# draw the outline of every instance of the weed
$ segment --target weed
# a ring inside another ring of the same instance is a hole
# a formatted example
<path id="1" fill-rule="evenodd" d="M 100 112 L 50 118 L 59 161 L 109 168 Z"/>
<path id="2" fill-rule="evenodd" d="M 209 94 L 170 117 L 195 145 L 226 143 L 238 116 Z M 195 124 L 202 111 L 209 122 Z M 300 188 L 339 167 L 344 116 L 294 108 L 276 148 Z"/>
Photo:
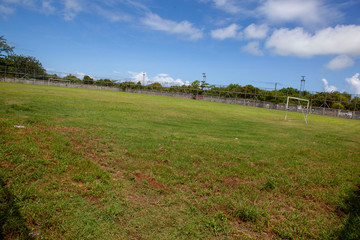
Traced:
<path id="1" fill-rule="evenodd" d="M 261 212 L 254 207 L 250 206 L 244 206 L 234 210 L 232 214 L 234 216 L 242 221 L 246 222 L 250 221 L 251 222 L 255 222 L 259 220 L 262 214 L 261 213 Z"/>
<path id="2" fill-rule="evenodd" d="M 274 190 L 276 188 L 276 184 L 274 179 L 270 178 L 271 179 L 268 179 L 266 183 L 263 185 L 262 189 L 267 190 Z"/>
<path id="3" fill-rule="evenodd" d="M 225 232 L 227 228 L 228 221 L 227 216 L 220 212 L 216 212 L 214 215 L 208 216 L 210 217 L 206 220 L 205 221 L 205 227 L 209 229 L 216 235 Z"/>

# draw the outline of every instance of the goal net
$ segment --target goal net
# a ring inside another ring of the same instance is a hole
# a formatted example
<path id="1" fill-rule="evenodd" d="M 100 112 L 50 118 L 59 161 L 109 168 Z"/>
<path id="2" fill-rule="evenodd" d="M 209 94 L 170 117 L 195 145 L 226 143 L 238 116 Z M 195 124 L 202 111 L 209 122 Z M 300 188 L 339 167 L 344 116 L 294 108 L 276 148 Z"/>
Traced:
<path id="1" fill-rule="evenodd" d="M 48 85 L 66 85 L 66 86 L 70 84 L 70 80 L 60 79 L 54 78 L 50 78 L 48 81 Z"/>
<path id="2" fill-rule="evenodd" d="M 286 107 L 285 112 L 285 120 L 287 120 L 287 116 L 289 109 L 290 111 L 289 105 L 290 99 L 294 99 L 296 101 L 297 99 L 297 107 L 296 111 L 301 110 L 301 111 L 303 114 L 305 122 L 307 123 L 307 118 L 309 111 L 309 100 L 295 97 L 287 97 Z"/>

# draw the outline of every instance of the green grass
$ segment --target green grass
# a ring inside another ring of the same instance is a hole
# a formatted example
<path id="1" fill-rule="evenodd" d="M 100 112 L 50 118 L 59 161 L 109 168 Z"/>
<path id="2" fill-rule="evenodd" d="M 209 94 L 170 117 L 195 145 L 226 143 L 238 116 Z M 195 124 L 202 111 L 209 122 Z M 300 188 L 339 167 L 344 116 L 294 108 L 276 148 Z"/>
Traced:
<path id="1" fill-rule="evenodd" d="M 284 112 L 241 106 L 139 94 L 4 83 L 0 83 L 0 238 L 11 239 L 209 239 L 330 239 L 338 238 L 355 239 L 359 236 L 359 191 L 357 186 L 360 182 L 360 121 L 310 115 L 306 125 L 301 114 L 289 113 L 290 121 L 283 121 Z M 17 128 L 13 125 L 20 125 L 26 128 Z"/>

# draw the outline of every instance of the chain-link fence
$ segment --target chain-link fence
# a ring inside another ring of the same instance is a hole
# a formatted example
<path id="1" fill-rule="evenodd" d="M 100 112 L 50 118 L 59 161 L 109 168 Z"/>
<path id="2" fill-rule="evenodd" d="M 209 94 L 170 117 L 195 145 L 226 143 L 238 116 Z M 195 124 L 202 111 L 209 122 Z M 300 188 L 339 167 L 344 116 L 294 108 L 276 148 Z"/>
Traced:
<path id="1" fill-rule="evenodd" d="M 228 86 L 194 86 L 190 85 L 176 86 L 171 86 L 171 83 L 147 83 L 146 85 L 139 82 L 134 82 L 129 79 L 115 80 L 103 79 L 95 81 L 87 81 L 74 78 L 59 77 L 55 74 L 39 74 L 27 72 L 20 72 L 0 65 L 0 81 L 52 86 L 106 90 L 121 91 L 146 94 L 158 95 L 176 97 L 216 102 L 234 104 L 278 110 L 286 111 L 286 102 L 288 96 L 294 96 L 303 98 L 310 101 L 309 113 L 314 114 L 360 120 L 360 100 L 359 95 L 336 92 L 310 92 L 308 91 L 300 92 L 296 89 L 291 88 L 275 89 L 262 89 L 254 87 L 250 85 L 243 86 L 232 84 Z M 297 100 L 291 100 L 287 111 L 300 112 L 304 112 L 304 107 Z"/>

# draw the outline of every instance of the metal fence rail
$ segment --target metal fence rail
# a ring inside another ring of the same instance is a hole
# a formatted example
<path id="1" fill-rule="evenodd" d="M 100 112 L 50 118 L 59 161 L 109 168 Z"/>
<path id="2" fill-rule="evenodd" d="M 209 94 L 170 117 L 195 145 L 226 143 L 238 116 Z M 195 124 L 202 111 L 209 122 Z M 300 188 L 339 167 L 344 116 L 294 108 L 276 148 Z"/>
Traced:
<path id="1" fill-rule="evenodd" d="M 50 78 L 46 79 L 46 76 L 38 76 L 35 74 L 28 74 L 24 73 L 0 71 L 0 81 L 6 82 L 32 84 L 63 87 L 80 88 L 103 90 L 120 91 L 147 94 L 167 96 L 199 100 L 223 103 L 234 104 L 284 111 L 286 110 L 286 100 L 287 96 L 275 95 L 270 94 L 270 91 L 263 91 L 263 94 L 236 91 L 208 90 L 195 89 L 190 87 L 178 87 L 174 88 L 170 87 L 161 88 L 130 84 L 129 85 L 113 86 L 108 86 L 107 84 L 99 85 L 78 83 L 74 83 L 68 80 L 60 79 L 54 79 Z M 311 94 L 309 114 L 312 114 L 360 120 L 360 111 L 355 111 L 359 106 L 357 100 L 358 95 L 352 95 L 352 99 L 355 99 L 355 106 L 353 110 L 343 110 L 339 108 L 335 109 L 329 107 L 329 102 L 333 103 L 339 103 L 339 107 L 342 99 L 341 96 L 338 101 L 326 101 L 326 94 L 323 99 L 319 99 L 325 103 L 319 107 L 312 104 L 314 100 Z M 290 104 L 288 110 L 294 112 L 300 112 L 304 111 L 296 104 Z"/>

